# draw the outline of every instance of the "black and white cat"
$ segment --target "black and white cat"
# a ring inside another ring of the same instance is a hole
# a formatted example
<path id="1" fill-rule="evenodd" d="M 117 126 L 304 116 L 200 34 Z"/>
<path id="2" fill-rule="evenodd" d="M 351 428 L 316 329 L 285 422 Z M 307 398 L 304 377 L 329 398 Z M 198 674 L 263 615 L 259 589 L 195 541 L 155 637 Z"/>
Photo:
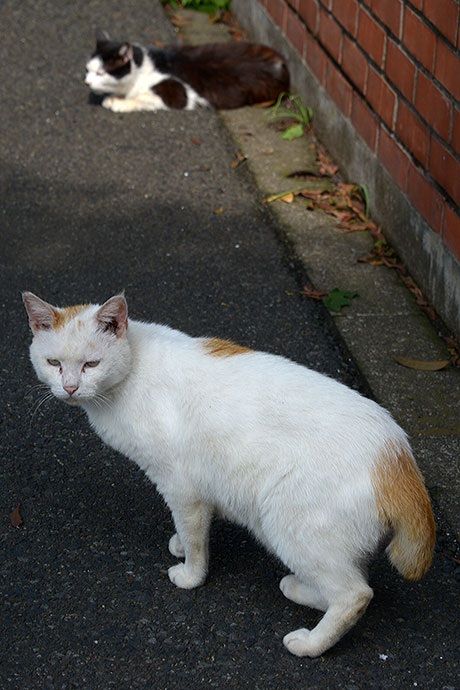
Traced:
<path id="1" fill-rule="evenodd" d="M 289 73 L 283 57 L 267 46 L 243 42 L 219 43 L 196 46 L 170 45 L 162 49 L 112 41 L 105 32 L 97 31 L 96 49 L 86 66 L 86 83 L 94 93 L 105 96 L 102 102 L 103 106 L 116 112 L 126 112 L 142 110 L 194 109 L 198 106 L 209 106 L 219 109 L 230 109 L 258 103 L 276 100 L 280 94 L 289 90 Z"/>

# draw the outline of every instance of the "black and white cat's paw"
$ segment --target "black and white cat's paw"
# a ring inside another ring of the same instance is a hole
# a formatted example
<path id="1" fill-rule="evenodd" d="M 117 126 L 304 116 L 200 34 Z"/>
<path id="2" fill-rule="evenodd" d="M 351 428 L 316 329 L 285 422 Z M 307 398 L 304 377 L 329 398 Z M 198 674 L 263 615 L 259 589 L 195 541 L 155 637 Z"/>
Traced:
<path id="1" fill-rule="evenodd" d="M 203 584 L 206 578 L 206 573 L 199 569 L 191 569 L 184 563 L 180 563 L 169 568 L 168 573 L 171 582 L 181 589 L 193 589 Z"/>
<path id="2" fill-rule="evenodd" d="M 102 106 L 107 109 L 111 110 L 114 112 L 129 112 L 133 110 L 132 102 L 126 99 L 119 98 L 112 96 L 106 96 L 102 102 Z"/>
<path id="3" fill-rule="evenodd" d="M 185 550 L 183 546 L 177 533 L 176 533 L 170 538 L 169 542 L 168 547 L 171 554 L 179 558 L 185 558 Z"/>

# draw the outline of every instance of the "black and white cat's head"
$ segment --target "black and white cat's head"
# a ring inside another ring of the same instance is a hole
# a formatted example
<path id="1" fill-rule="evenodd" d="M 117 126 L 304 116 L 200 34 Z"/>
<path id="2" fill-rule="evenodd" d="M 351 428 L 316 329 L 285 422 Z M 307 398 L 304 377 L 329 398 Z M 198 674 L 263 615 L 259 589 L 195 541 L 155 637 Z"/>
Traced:
<path id="1" fill-rule="evenodd" d="M 96 31 L 96 49 L 86 65 L 86 73 L 85 82 L 95 94 L 113 94 L 123 96 L 129 91 L 133 82 L 136 78 L 136 72 L 143 62 L 143 52 L 141 48 L 126 42 L 116 42 L 111 40 L 106 32 L 100 30 Z"/>

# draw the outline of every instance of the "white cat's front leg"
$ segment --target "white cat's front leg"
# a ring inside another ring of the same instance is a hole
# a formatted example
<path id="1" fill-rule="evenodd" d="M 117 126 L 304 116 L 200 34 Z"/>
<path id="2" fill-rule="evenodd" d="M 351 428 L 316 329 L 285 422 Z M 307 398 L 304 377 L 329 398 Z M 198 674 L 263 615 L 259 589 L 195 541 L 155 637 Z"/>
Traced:
<path id="1" fill-rule="evenodd" d="M 185 561 L 169 568 L 168 574 L 172 582 L 179 588 L 188 589 L 194 588 L 200 585 L 205 581 L 208 569 L 209 553 L 209 530 L 213 512 L 211 507 L 200 502 L 191 502 L 184 505 L 170 505 L 177 532 L 171 539 L 169 543 L 169 550 L 178 557 L 185 557 Z"/>

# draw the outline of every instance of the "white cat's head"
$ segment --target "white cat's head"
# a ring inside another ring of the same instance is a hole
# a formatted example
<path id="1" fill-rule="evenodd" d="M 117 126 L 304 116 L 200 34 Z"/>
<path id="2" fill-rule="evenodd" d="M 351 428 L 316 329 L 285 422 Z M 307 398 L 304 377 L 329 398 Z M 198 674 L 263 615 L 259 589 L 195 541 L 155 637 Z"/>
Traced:
<path id="1" fill-rule="evenodd" d="M 135 67 L 134 54 L 135 48 L 127 42 L 121 43 L 111 41 L 106 33 L 98 31 L 96 49 L 86 66 L 86 73 L 85 82 L 95 94 L 113 94 L 121 96 L 126 95 L 130 88 Z"/>
<path id="2" fill-rule="evenodd" d="M 64 308 L 59 308 L 51 305 L 29 292 L 24 292 L 23 298 L 33 336 L 33 340 L 30 347 L 30 357 L 39 380 L 48 386 L 55 397 L 66 402 L 81 404 L 101 399 L 129 373 L 131 361 L 131 351 L 127 336 L 127 304 L 123 295 L 114 296 L 102 305 L 80 305 Z"/>

